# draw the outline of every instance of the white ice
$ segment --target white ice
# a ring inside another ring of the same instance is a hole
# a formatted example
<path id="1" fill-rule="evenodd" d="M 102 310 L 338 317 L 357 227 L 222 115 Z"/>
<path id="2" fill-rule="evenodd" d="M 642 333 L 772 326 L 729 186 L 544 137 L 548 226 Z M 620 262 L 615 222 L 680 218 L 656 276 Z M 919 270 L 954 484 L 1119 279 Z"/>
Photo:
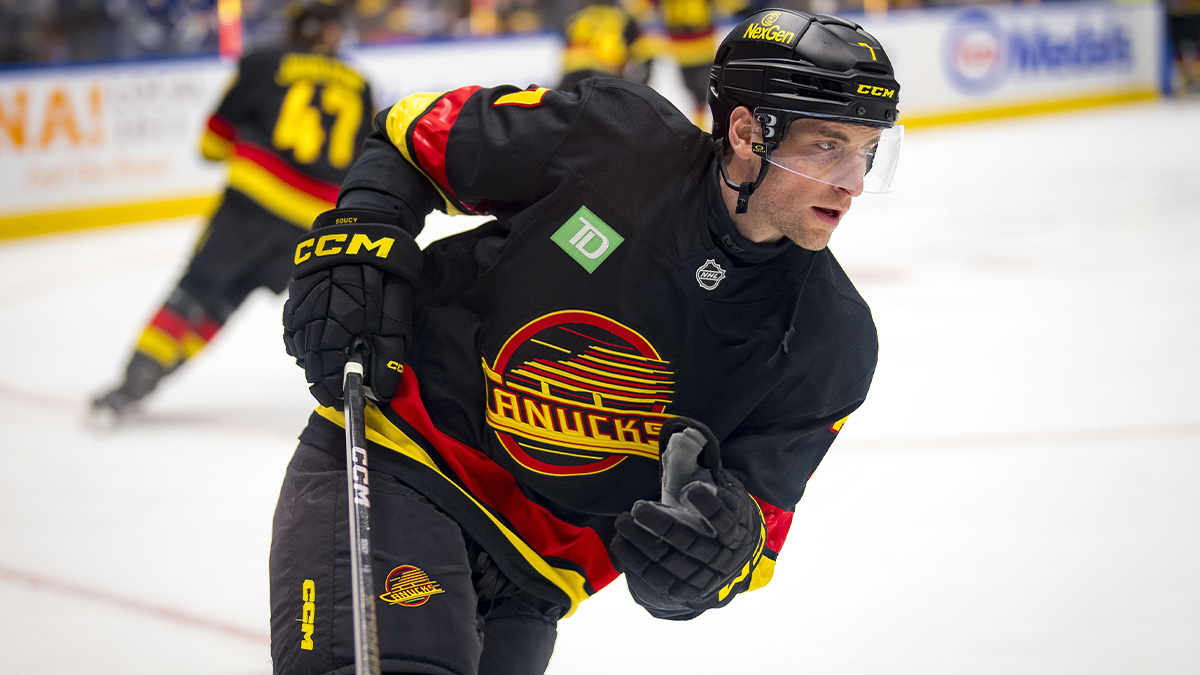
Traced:
<path id="1" fill-rule="evenodd" d="M 1006 674 L 1200 674 L 1200 151 L 1200 101 L 1166 101 L 909 132 L 895 194 L 860 198 L 832 241 L 834 250 L 873 308 L 882 344 L 872 395 L 850 419 L 802 500 L 772 584 L 689 623 L 656 622 L 631 602 L 619 580 L 562 623 L 551 675 L 617 673 Z M 142 415 L 112 432 L 98 433 L 84 425 L 87 398 L 114 380 L 137 333 L 173 282 L 202 223 L 190 219 L 4 242 L 0 258 L 0 674 L 263 675 L 270 672 L 266 565 L 273 505 L 286 462 L 311 405 L 302 375 L 282 350 L 277 296 L 255 294 L 214 343 L 148 401 Z"/>

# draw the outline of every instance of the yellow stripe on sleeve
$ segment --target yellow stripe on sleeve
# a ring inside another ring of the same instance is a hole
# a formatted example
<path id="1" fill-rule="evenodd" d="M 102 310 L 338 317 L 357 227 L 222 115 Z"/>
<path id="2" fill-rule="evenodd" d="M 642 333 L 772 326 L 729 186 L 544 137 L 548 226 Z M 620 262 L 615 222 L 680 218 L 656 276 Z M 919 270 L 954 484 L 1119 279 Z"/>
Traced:
<path id="1" fill-rule="evenodd" d="M 429 180 L 428 175 L 411 154 L 407 141 L 407 132 L 414 122 L 431 107 L 444 92 L 437 93 L 418 93 L 407 96 L 392 106 L 386 118 L 385 128 L 389 139 L 407 161 L 424 175 L 439 193 L 445 203 L 447 215 L 465 215 L 445 193 L 437 181 Z"/>
<path id="2" fill-rule="evenodd" d="M 219 161 L 227 159 L 232 152 L 233 144 L 227 139 L 210 130 L 205 129 L 200 142 L 200 150 L 201 154 L 206 160 L 215 161 Z"/>
<path id="3" fill-rule="evenodd" d="M 259 203 L 263 207 L 295 225 L 306 230 L 310 229 L 313 221 L 319 214 L 333 207 L 333 204 L 291 186 L 257 163 L 242 157 L 235 157 L 230 161 L 229 186 L 239 190 Z"/>
<path id="4" fill-rule="evenodd" d="M 497 106 L 514 105 L 518 106 L 531 107 L 542 105 L 542 100 L 549 89 L 542 87 L 538 87 L 535 89 L 522 91 L 504 95 L 496 99 L 492 105 Z"/>

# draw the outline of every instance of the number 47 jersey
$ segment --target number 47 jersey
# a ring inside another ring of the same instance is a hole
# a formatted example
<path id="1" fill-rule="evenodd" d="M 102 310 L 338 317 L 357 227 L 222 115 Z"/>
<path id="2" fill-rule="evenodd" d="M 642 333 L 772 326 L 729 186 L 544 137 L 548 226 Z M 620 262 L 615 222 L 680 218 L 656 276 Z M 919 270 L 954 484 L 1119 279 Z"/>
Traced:
<path id="1" fill-rule="evenodd" d="M 373 104 L 370 86 L 362 74 L 334 56 L 292 49 L 274 48 L 250 53 L 239 61 L 236 76 L 215 112 L 210 116 L 201 143 L 201 153 L 207 160 L 229 160 L 229 189 L 241 192 L 274 215 L 307 230 L 317 214 L 335 205 L 339 187 L 372 125 Z"/>

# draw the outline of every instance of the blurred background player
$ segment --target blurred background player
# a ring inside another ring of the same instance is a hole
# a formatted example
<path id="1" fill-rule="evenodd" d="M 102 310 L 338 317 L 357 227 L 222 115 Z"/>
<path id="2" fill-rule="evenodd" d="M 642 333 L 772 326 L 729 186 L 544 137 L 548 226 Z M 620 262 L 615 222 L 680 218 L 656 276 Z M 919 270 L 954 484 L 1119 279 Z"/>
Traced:
<path id="1" fill-rule="evenodd" d="M 340 184 L 371 126 L 373 103 L 367 79 L 335 55 L 343 34 L 341 8 L 337 3 L 311 0 L 288 5 L 289 33 L 285 44 L 257 50 L 240 59 L 235 79 L 208 122 L 200 147 L 206 160 L 229 162 L 229 179 L 222 200 L 201 235 L 182 277 L 141 333 L 120 384 L 92 401 L 98 415 L 118 417 L 155 389 L 160 381 L 208 344 L 250 293 L 261 286 L 281 294 L 290 279 L 295 239 L 311 226 L 316 214 L 333 207 Z"/>
<path id="2" fill-rule="evenodd" d="M 649 36 L 643 32 L 637 17 L 619 0 L 590 3 L 566 17 L 563 28 L 564 47 L 562 69 L 563 73 L 557 88 L 561 90 L 572 89 L 582 79 L 595 76 L 620 77 L 645 84 L 649 79 L 651 62 L 654 55 Z"/>
<path id="3" fill-rule="evenodd" d="M 1172 89 L 1176 95 L 1187 94 L 1200 94 L 1200 0 L 1166 0 L 1168 37 L 1172 52 Z"/>
<path id="4" fill-rule="evenodd" d="M 691 99 L 692 107 L 689 113 L 696 124 L 705 129 L 709 128 L 710 120 L 707 99 L 709 83 L 709 70 L 713 62 L 717 43 L 714 25 L 720 18 L 747 14 L 751 3 L 746 0 L 653 0 L 667 38 L 666 50 L 678 67 L 682 81 Z"/>

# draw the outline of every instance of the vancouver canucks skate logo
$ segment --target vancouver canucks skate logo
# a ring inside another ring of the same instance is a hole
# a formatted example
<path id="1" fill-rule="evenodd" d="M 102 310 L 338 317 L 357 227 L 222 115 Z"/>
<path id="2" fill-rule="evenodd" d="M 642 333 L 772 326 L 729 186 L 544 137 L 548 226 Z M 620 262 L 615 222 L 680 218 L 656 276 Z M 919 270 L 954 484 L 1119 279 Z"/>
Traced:
<path id="1" fill-rule="evenodd" d="M 649 342 L 637 332 L 602 315 L 584 311 L 563 311 L 542 316 L 521 328 L 506 341 L 492 365 L 483 362 L 487 388 L 487 421 L 512 459 L 530 471 L 553 476 L 582 476 L 607 471 L 632 456 L 658 460 L 658 436 L 673 394 L 673 372 Z"/>
<path id="2" fill-rule="evenodd" d="M 700 286 L 706 290 L 714 290 L 726 276 L 724 269 L 713 259 L 708 259 L 705 263 L 696 270 L 695 277 Z"/>
<path id="3" fill-rule="evenodd" d="M 411 565 L 401 565 L 393 569 L 388 575 L 385 582 L 385 592 L 378 597 L 389 604 L 412 607 L 424 604 L 431 596 L 445 592 L 438 583 L 430 579 L 428 575 L 421 569 Z"/>

